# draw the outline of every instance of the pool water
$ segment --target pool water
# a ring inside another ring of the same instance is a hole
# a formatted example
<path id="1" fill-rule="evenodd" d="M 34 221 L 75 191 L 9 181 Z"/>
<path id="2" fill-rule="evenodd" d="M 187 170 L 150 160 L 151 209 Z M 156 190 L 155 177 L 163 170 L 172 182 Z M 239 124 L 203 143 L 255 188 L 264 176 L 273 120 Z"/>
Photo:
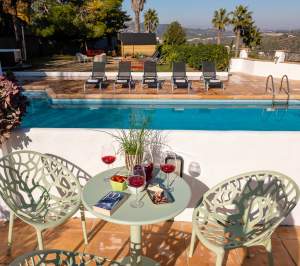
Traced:
<path id="1" fill-rule="evenodd" d="M 300 131 L 300 104 L 291 105 L 287 108 L 282 108 L 274 109 L 270 103 L 246 103 L 237 102 L 221 103 L 213 102 L 213 104 L 205 103 L 198 101 L 189 101 L 184 102 L 180 101 L 173 102 L 163 101 L 141 101 L 85 101 L 57 100 L 53 103 L 48 97 L 30 97 L 30 105 L 27 113 L 22 122 L 22 128 L 130 128 L 130 117 L 134 114 L 138 117 L 147 117 L 149 120 L 149 127 L 153 129 L 172 130 L 235 130 L 270 131 Z"/>

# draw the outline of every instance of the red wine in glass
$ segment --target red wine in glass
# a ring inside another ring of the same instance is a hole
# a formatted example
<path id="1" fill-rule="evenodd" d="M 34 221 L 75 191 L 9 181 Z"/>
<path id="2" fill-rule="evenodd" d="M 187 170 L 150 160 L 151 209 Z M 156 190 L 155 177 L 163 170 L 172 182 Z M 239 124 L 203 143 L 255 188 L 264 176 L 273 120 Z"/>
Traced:
<path id="1" fill-rule="evenodd" d="M 116 158 L 116 152 L 112 144 L 107 144 L 109 145 L 103 145 L 101 151 L 101 158 L 102 162 L 106 164 L 107 165 L 107 169 L 115 162 Z M 109 176 L 105 178 L 105 181 L 108 183 L 110 179 L 110 176 Z"/>
<path id="2" fill-rule="evenodd" d="M 170 192 L 174 190 L 173 189 L 171 186 L 170 174 L 174 172 L 176 168 L 176 155 L 174 152 L 170 151 L 166 151 L 161 154 L 160 165 L 160 170 L 166 174 L 166 189 L 170 191 Z"/>
<path id="3" fill-rule="evenodd" d="M 131 192 L 131 193 L 135 195 L 135 200 L 130 203 L 130 205 L 134 208 L 139 208 L 143 207 L 144 203 L 139 200 L 139 195 L 144 189 L 146 185 L 146 181 L 145 176 L 139 175 L 133 175 L 128 178 L 128 187 Z"/>
<path id="4" fill-rule="evenodd" d="M 160 167 L 161 171 L 162 171 L 167 174 L 169 174 L 175 171 L 175 167 L 176 169 L 175 165 L 166 163 L 167 164 L 161 164 Z"/>
<path id="5" fill-rule="evenodd" d="M 128 188 L 135 197 L 135 200 L 131 202 L 130 201 L 130 206 L 134 208 L 139 208 L 143 207 L 144 203 L 140 200 L 139 199 L 139 194 L 145 189 L 146 185 L 146 177 L 144 169 L 145 168 L 141 165 L 135 165 L 131 171 L 130 169 L 130 173 L 129 176 L 127 180 Z"/>
<path id="6" fill-rule="evenodd" d="M 145 183 L 145 181 L 144 177 L 140 176 L 133 176 L 129 177 L 129 184 L 131 187 L 138 188 L 142 187 Z"/>
<path id="7" fill-rule="evenodd" d="M 146 182 L 150 181 L 152 178 L 153 166 L 154 168 L 152 161 L 150 164 L 150 162 L 148 163 L 144 163 L 141 165 L 136 165 L 133 170 L 134 175 L 140 175 L 142 173 L 143 176 L 145 173 L 146 178 Z"/>
<path id="8" fill-rule="evenodd" d="M 115 162 L 116 158 L 116 156 L 111 155 L 107 155 L 102 157 L 102 161 L 106 164 L 109 165 Z"/>

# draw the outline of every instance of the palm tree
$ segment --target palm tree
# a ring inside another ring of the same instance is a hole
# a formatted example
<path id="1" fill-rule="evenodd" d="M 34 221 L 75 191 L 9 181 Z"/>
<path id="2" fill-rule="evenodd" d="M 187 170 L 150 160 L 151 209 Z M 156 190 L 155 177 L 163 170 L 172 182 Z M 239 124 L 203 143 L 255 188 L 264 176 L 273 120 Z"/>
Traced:
<path id="1" fill-rule="evenodd" d="M 238 5 L 232 13 L 231 11 L 231 20 L 230 22 L 233 26 L 236 37 L 235 52 L 235 57 L 239 56 L 238 55 L 239 48 L 241 35 L 241 31 L 252 23 L 252 12 L 250 12 L 248 11 L 248 7 L 242 6 L 244 5 Z"/>
<path id="2" fill-rule="evenodd" d="M 214 16 L 212 20 L 212 23 L 215 29 L 217 29 L 217 44 L 220 45 L 221 43 L 222 34 L 225 30 L 226 26 L 229 24 L 230 20 L 227 13 L 226 9 L 222 8 L 218 10 L 217 9 L 214 13 Z"/>
<path id="3" fill-rule="evenodd" d="M 135 32 L 140 32 L 140 14 L 143 10 L 144 9 L 144 5 L 146 2 L 146 0 L 131 0 L 131 5 L 135 15 Z"/>
<path id="4" fill-rule="evenodd" d="M 156 32 L 157 29 L 159 24 L 159 20 L 158 15 L 155 9 L 148 9 L 144 14 L 144 25 L 145 31 L 149 33 L 153 33 Z"/>

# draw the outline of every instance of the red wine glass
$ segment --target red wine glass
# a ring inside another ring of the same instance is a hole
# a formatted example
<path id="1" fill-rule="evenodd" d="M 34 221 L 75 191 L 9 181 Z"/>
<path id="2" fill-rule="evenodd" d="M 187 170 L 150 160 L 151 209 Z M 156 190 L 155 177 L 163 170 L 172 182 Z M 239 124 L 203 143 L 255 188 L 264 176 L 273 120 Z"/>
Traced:
<path id="1" fill-rule="evenodd" d="M 172 183 L 170 178 L 170 174 L 174 172 L 176 169 L 176 155 L 174 152 L 170 151 L 166 151 L 161 154 L 160 169 L 160 170 L 166 174 L 166 189 L 169 191 L 173 191 Z"/>
<path id="2" fill-rule="evenodd" d="M 107 144 L 109 145 L 103 145 L 101 151 L 101 159 L 103 163 L 107 165 L 107 169 L 110 169 L 111 165 L 112 166 L 116 159 L 116 151 L 113 145 L 111 144 Z M 107 183 L 110 179 L 110 177 L 107 177 L 105 180 Z"/>
<path id="3" fill-rule="evenodd" d="M 143 207 L 144 204 L 139 198 L 140 193 L 145 189 L 146 185 L 146 175 L 144 169 L 144 167 L 140 165 L 136 165 L 133 169 L 133 170 L 132 174 L 130 174 L 127 180 L 128 188 L 135 197 L 135 200 L 131 202 L 130 201 L 130 206 L 134 208 L 139 208 Z"/>

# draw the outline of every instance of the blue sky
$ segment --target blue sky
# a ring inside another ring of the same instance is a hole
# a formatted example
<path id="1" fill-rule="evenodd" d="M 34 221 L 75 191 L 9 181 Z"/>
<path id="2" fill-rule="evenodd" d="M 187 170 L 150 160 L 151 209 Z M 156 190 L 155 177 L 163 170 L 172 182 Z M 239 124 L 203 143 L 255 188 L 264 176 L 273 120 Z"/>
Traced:
<path id="1" fill-rule="evenodd" d="M 215 0 L 148 0 L 145 8 L 155 8 L 158 12 L 161 23 L 168 23 L 171 21 L 177 20 L 185 26 L 192 27 L 206 28 L 211 27 L 210 23 L 214 10 L 224 7 L 229 11 L 233 10 L 236 5 L 241 4 L 248 6 L 251 11 L 253 11 L 253 16 L 258 26 L 263 29 L 300 29 L 300 0 L 249 0 L 247 1 Z M 131 0 L 124 0 L 124 8 L 132 17 L 131 6 Z"/>

